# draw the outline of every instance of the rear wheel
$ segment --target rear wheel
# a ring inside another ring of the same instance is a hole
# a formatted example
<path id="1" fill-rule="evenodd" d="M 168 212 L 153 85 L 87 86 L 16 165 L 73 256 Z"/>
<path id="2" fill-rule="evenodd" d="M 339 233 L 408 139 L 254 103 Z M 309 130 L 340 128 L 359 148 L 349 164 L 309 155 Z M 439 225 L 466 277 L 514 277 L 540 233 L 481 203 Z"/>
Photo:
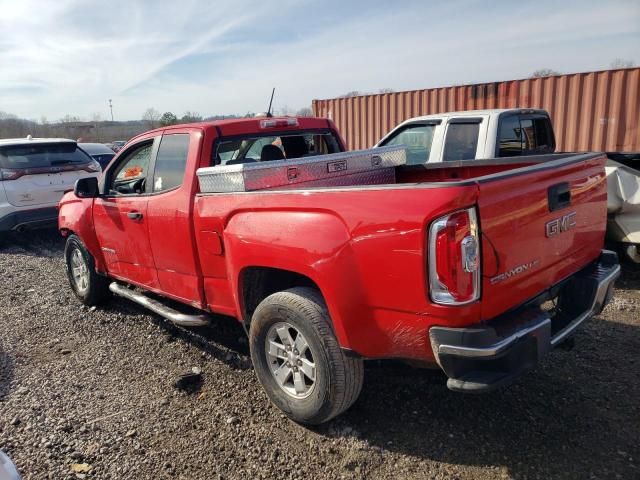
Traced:
<path id="1" fill-rule="evenodd" d="M 103 302 L 110 296 L 110 292 L 108 288 L 109 280 L 96 272 L 94 260 L 80 239 L 75 235 L 70 235 L 67 240 L 64 252 L 69 282 L 75 294 L 85 305 L 90 306 L 96 305 Z"/>
<path id="2" fill-rule="evenodd" d="M 271 401 L 292 419 L 300 423 L 317 424 L 327 421 L 343 412 L 353 404 L 360 393 L 363 381 L 363 369 L 362 360 L 345 356 L 335 337 L 326 306 L 320 294 L 312 288 L 294 288 L 268 296 L 260 303 L 253 315 L 249 335 L 252 359 L 257 376 Z"/>

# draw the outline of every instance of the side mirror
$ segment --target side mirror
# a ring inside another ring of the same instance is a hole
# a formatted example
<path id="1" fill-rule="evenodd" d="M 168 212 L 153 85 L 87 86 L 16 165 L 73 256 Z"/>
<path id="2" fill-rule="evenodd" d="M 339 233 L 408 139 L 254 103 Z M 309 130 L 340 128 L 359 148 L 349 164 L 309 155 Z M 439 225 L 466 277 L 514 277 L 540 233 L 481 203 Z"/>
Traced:
<path id="1" fill-rule="evenodd" d="M 94 177 L 88 177 L 86 178 L 82 178 L 77 180 L 74 187 L 74 193 L 77 197 L 82 198 L 95 198 L 99 196 L 98 178 Z"/>

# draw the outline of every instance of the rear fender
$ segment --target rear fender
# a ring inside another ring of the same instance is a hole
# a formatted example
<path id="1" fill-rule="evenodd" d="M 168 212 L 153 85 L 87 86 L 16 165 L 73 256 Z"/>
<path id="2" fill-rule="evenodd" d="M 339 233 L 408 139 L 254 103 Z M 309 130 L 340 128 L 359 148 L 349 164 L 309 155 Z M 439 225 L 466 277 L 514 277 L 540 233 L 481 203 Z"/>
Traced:
<path id="1" fill-rule="evenodd" d="M 349 233 L 341 219 L 331 213 L 319 211 L 261 211 L 237 213 L 228 221 L 224 236 L 227 266 L 234 294 L 237 312 L 243 312 L 241 279 L 243 270 L 250 267 L 264 267 L 280 269 L 306 276 L 318 286 L 327 304 L 337 338 L 343 347 L 349 347 L 343 319 L 366 305 L 366 299 L 360 287 L 361 283 L 351 250 Z"/>

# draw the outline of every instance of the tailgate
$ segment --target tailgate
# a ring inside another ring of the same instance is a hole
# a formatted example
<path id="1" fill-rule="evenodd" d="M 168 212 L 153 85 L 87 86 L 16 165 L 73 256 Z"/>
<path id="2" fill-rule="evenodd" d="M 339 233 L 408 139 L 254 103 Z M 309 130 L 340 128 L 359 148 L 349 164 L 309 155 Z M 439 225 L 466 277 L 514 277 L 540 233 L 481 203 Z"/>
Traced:
<path id="1" fill-rule="evenodd" d="M 598 257 L 603 246 L 607 211 L 607 197 L 604 167 L 606 156 L 599 154 L 582 154 L 514 170 L 506 174 L 490 176 L 479 179 L 479 212 L 482 235 L 483 278 L 482 287 L 482 318 L 489 319 L 523 303 L 576 272 Z"/>
<path id="2" fill-rule="evenodd" d="M 25 206 L 54 205 L 60 201 L 64 192 L 74 188 L 76 180 L 89 176 L 93 176 L 98 174 L 89 175 L 86 171 L 80 170 L 69 170 L 57 172 L 52 171 L 34 174 L 23 175 L 17 179 L 3 182 L 7 198 L 12 205 L 20 207 Z"/>

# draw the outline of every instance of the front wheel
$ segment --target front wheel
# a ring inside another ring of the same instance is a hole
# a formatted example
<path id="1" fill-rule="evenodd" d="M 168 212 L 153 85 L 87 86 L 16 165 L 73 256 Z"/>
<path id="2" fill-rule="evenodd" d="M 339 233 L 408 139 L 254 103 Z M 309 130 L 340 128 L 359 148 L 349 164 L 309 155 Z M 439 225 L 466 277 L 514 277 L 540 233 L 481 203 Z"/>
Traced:
<path id="1" fill-rule="evenodd" d="M 363 380 L 363 360 L 346 356 L 335 337 L 327 308 L 319 292 L 310 288 L 293 288 L 269 296 L 260 303 L 253 315 L 250 327 L 249 339 L 253 364 L 258 378 L 271 401 L 294 421 L 306 424 L 319 424 L 327 421 L 343 412 L 353 404 L 361 391 Z"/>
<path id="2" fill-rule="evenodd" d="M 95 269 L 94 259 L 77 235 L 70 235 L 67 240 L 64 253 L 67 269 L 67 275 L 71 286 L 75 294 L 85 305 L 90 306 L 96 305 L 106 300 L 110 295 L 108 287 L 109 282 L 107 278 L 98 274 Z"/>

